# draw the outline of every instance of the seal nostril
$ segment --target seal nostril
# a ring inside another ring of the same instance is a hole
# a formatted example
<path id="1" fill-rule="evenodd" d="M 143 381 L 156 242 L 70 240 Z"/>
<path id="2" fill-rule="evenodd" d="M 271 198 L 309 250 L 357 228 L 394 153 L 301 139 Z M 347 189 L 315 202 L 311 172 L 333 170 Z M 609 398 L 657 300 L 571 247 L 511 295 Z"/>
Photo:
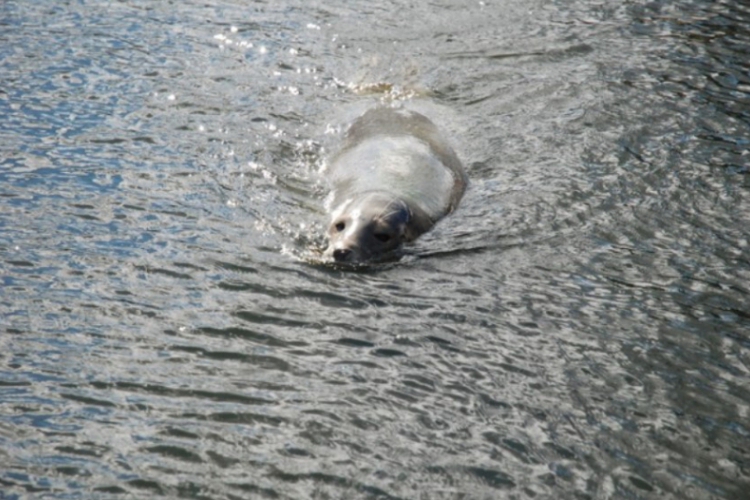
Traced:
<path id="1" fill-rule="evenodd" d="M 344 261 L 348 260 L 352 253 L 353 252 L 349 249 L 335 249 L 333 252 L 333 256 L 336 261 Z"/>

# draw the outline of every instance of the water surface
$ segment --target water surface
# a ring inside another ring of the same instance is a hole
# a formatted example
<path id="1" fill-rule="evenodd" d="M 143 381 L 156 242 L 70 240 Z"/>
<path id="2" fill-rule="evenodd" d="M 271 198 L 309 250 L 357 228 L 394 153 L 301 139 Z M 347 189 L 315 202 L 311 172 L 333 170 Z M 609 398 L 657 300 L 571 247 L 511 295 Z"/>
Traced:
<path id="1" fill-rule="evenodd" d="M 736 2 L 459 1 L 409 2 L 80 1 L 4 2 L 0 8 L 0 487 L 2 498 L 36 498 L 531 499 L 739 499 L 750 485 L 750 8 Z M 325 185 L 317 171 L 338 144 L 345 121 L 381 101 L 422 110 L 446 131 L 468 169 L 471 185 L 458 211 L 417 242 L 401 262 L 364 272 L 346 272 L 314 263 L 323 242 Z"/>

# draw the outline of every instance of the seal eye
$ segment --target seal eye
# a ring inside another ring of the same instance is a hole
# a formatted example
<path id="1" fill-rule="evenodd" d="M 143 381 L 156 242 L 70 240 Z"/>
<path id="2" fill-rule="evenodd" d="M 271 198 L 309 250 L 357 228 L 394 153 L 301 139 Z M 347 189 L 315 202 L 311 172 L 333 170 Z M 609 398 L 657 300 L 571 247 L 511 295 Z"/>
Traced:
<path id="1" fill-rule="evenodd" d="M 389 234 L 385 233 L 376 233 L 375 232 L 374 237 L 381 242 L 386 243 L 391 240 L 391 236 Z"/>
<path id="2" fill-rule="evenodd" d="M 337 232 L 340 232 L 344 230 L 345 228 L 345 223 L 343 222 L 339 222 L 335 224 L 335 228 Z"/>

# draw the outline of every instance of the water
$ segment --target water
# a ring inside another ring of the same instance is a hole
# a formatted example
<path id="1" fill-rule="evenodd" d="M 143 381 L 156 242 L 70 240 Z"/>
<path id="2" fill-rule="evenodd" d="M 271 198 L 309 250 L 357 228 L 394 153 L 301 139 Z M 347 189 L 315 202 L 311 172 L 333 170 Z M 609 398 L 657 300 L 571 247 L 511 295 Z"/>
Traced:
<path id="1" fill-rule="evenodd" d="M 743 499 L 750 484 L 750 8 L 741 2 L 451 1 L 430 2 L 83 2 L 4 2 L 0 8 L 0 467 L 0 498 L 72 498 L 495 499 Z M 413 246 L 402 262 L 364 272 L 339 271 L 314 263 L 323 242 L 325 185 L 316 172 L 335 147 L 346 119 L 384 99 L 427 112 L 451 137 L 472 182 L 459 210 Z"/>

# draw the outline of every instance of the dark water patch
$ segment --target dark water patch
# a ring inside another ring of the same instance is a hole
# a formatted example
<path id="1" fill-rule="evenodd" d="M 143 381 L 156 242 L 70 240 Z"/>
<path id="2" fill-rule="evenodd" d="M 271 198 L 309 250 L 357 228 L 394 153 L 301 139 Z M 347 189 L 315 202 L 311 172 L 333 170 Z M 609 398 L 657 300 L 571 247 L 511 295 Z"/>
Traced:
<path id="1" fill-rule="evenodd" d="M 136 266 L 135 270 L 150 274 L 159 274 L 173 278 L 184 280 L 191 280 L 194 278 L 188 274 L 182 273 L 168 269 L 164 269 L 156 268 L 148 266 Z"/>
<path id="2" fill-rule="evenodd" d="M 507 363 L 500 363 L 499 366 L 505 370 L 515 373 L 534 378 L 537 377 L 537 374 L 514 365 Z"/>
<path id="3" fill-rule="evenodd" d="M 162 445 L 145 448 L 145 451 L 163 456 L 169 458 L 173 458 L 182 461 L 197 463 L 204 463 L 204 460 L 196 453 L 181 447 L 175 446 Z"/>
<path id="4" fill-rule="evenodd" d="M 92 491 L 108 494 L 120 495 L 128 493 L 128 490 L 119 486 L 98 486 L 92 489 L 94 490 Z"/>
<path id="5" fill-rule="evenodd" d="M 373 355 L 379 357 L 388 357 L 407 356 L 407 354 L 402 351 L 396 349 L 382 348 L 378 348 L 373 351 Z"/>
<path id="6" fill-rule="evenodd" d="M 516 484 L 512 480 L 510 476 L 500 471 L 496 470 L 477 467 L 470 467 L 466 469 L 468 473 L 473 475 L 486 484 L 492 487 L 501 489 L 506 488 L 515 488 Z"/>
<path id="7" fill-rule="evenodd" d="M 117 405 L 110 401 L 98 399 L 91 397 L 72 394 L 61 393 L 60 397 L 70 400 L 75 401 L 87 406 L 110 407 L 116 407 Z"/>
<path id="8" fill-rule="evenodd" d="M 404 380 L 402 384 L 418 392 L 422 392 L 431 393 L 436 392 L 434 387 L 433 387 L 408 380 Z"/>
<path id="9" fill-rule="evenodd" d="M 128 481 L 128 485 L 139 490 L 152 490 L 155 494 L 164 495 L 166 492 L 158 482 L 153 480 L 139 479 Z"/>
<path id="10" fill-rule="evenodd" d="M 263 325 L 270 325 L 297 328 L 314 328 L 316 325 L 310 325 L 307 321 L 293 319 L 246 310 L 242 310 L 233 313 L 233 316 L 238 318 L 248 323 Z"/>
<path id="11" fill-rule="evenodd" d="M 162 435 L 167 436 L 171 436 L 180 438 L 197 439 L 200 437 L 198 434 L 193 433 L 180 429 L 169 428 L 159 433 Z"/>
<path id="12" fill-rule="evenodd" d="M 87 448 L 66 446 L 59 446 L 55 449 L 60 453 L 92 457 L 101 457 L 110 450 L 104 449 L 106 448 L 99 447 L 94 443 L 81 443 L 80 446 L 88 446 Z"/>
<path id="13" fill-rule="evenodd" d="M 341 338 L 334 341 L 337 342 L 335 343 L 342 345 L 351 347 L 370 348 L 374 347 L 376 345 L 373 343 L 365 340 L 354 338 Z"/>
<path id="14" fill-rule="evenodd" d="M 276 416 L 244 412 L 220 412 L 216 413 L 203 414 L 193 413 L 184 413 L 175 416 L 187 420 L 206 420 L 214 422 L 248 425 L 262 424 L 277 427 L 284 424 L 286 419 Z"/>
<path id="15" fill-rule="evenodd" d="M 245 396 L 237 394 L 205 391 L 196 391 L 193 389 L 181 389 L 150 385 L 144 385 L 128 382 L 122 382 L 112 383 L 91 381 L 91 386 L 101 390 L 116 390 L 128 393 L 136 393 L 158 395 L 173 398 L 199 398 L 208 397 L 215 400 L 225 402 L 237 402 L 250 405 L 263 404 L 267 402 L 262 399 Z"/>
<path id="16" fill-rule="evenodd" d="M 249 340 L 255 343 L 276 347 L 295 346 L 305 345 L 304 342 L 296 342 L 291 340 L 287 341 L 266 333 L 262 333 L 239 327 L 233 327 L 222 329 L 207 327 L 203 327 L 196 330 L 200 333 L 215 336 L 232 338 L 236 337 Z"/>
<path id="17" fill-rule="evenodd" d="M 13 266 L 22 267 L 36 267 L 36 266 L 33 262 L 21 260 L 20 261 L 12 260 L 10 261 L 6 261 L 9 265 Z"/>

